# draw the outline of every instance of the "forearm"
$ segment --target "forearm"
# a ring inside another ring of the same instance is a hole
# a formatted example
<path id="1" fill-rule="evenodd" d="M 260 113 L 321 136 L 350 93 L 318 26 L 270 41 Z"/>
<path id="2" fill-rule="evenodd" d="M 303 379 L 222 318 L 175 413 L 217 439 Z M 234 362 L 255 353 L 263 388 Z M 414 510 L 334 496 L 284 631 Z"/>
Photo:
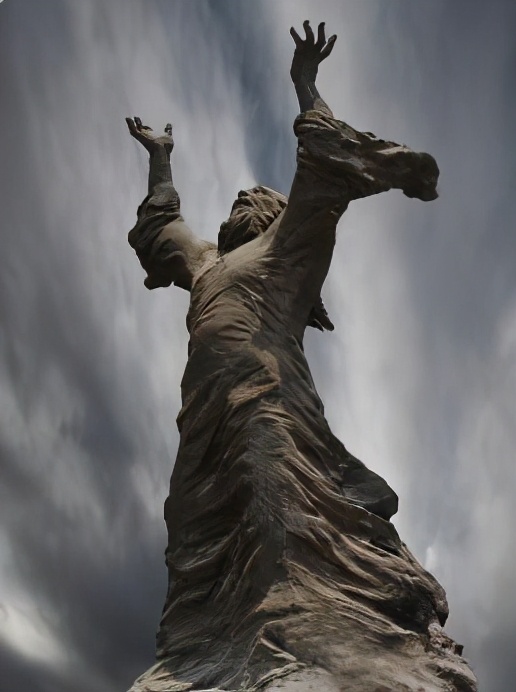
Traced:
<path id="1" fill-rule="evenodd" d="M 300 112 L 303 113 L 312 110 L 317 110 L 326 113 L 327 115 L 334 116 L 331 110 L 319 93 L 314 80 L 310 81 L 306 79 L 301 79 L 294 82 L 295 89 L 299 104 Z"/>
<path id="2" fill-rule="evenodd" d="M 164 147 L 160 147 L 150 153 L 149 158 L 148 195 L 151 196 L 156 193 L 158 186 L 163 185 L 173 187 L 172 174 L 170 160 L 170 152 L 166 151 Z"/>

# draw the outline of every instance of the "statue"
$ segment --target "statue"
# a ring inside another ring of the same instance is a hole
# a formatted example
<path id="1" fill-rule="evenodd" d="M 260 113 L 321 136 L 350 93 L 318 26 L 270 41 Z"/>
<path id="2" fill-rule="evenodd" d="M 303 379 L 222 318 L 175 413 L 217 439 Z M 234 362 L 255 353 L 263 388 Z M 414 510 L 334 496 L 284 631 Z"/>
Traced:
<path id="1" fill-rule="evenodd" d="M 441 631 L 448 612 L 444 591 L 407 550 L 389 519 L 397 510 L 397 496 L 385 481 L 346 450 L 330 430 L 302 348 L 305 328 L 333 329 L 322 303 L 321 289 L 331 264 L 338 220 L 352 200 L 396 188 L 425 202 L 435 199 L 438 168 L 432 156 L 363 133 L 336 119 L 316 89 L 317 66 L 331 54 L 337 36 L 326 39 L 324 24 L 319 24 L 317 38 L 306 21 L 304 40 L 292 29 L 295 48 L 291 74 L 301 109 L 293 127 L 298 139 L 297 168 L 289 198 L 261 185 L 240 193 L 219 233 L 218 246 L 198 238 L 184 222 L 171 173 L 172 127 L 159 136 L 137 118 L 127 120 L 130 133 L 150 153 L 149 193 L 138 209 L 138 219 L 128 238 L 147 274 L 147 289 L 175 285 L 190 292 L 188 361 L 182 383 L 182 408 L 178 418 L 180 444 L 166 503 L 168 588 L 157 640 L 157 663 L 134 683 L 133 692 L 169 692 L 183 690 L 279 690 L 313 689 L 365 692 L 396 690 L 476 690 L 475 682 L 458 646 Z"/>

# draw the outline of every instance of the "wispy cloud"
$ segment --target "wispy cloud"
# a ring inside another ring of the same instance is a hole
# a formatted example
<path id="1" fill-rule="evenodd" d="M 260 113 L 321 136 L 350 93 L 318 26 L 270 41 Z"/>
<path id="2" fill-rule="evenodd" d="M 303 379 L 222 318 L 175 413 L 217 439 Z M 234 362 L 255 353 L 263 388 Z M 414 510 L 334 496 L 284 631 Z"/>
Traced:
<path id="1" fill-rule="evenodd" d="M 143 274 L 125 239 L 135 220 L 135 209 L 146 191 L 145 158 L 127 134 L 123 117 L 134 112 L 158 128 L 172 118 L 177 128 L 176 177 L 189 223 L 214 236 L 234 197 L 234 186 L 254 184 L 244 151 L 241 85 L 226 78 L 208 13 L 177 5 L 170 13 L 156 3 L 150 12 L 139 3 L 101 5 L 51 2 L 44 7 L 12 5 L 3 18 L 12 73 L 4 134 L 9 174 L 4 252 L 2 308 L 11 331 L 3 349 L 2 434 L 5 489 L 1 512 L 7 534 L 11 571 L 3 592 L 6 600 L 2 629 L 12 654 L 35 666 L 45 661 L 67 690 L 70 670 L 90 670 L 91 690 L 108 690 L 126 684 L 152 660 L 154 631 L 166 586 L 161 557 L 165 541 L 162 508 L 177 443 L 174 417 L 179 408 L 179 383 L 186 352 L 185 317 L 188 297 L 172 291 L 149 294 L 142 286 Z M 189 87 L 196 74 L 202 83 Z M 47 651 L 36 643 L 45 638 Z"/>

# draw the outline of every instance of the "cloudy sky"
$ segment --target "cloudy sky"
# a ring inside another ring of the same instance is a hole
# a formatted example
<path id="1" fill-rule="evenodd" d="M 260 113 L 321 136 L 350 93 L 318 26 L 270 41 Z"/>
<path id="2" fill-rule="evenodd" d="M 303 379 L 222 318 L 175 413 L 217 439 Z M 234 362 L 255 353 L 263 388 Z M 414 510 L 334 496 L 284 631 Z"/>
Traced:
<path id="1" fill-rule="evenodd" d="M 452 612 L 446 630 L 462 644 L 485 692 L 508 692 L 516 677 L 515 491 L 516 305 L 516 81 L 516 6 L 512 0 L 256 0 L 6 0 L 0 3 L 0 190 L 2 266 L 0 284 L 0 691 L 10 692 L 123 692 L 152 661 L 155 630 L 165 593 L 163 504 L 178 442 L 179 383 L 186 360 L 186 294 L 174 288 L 148 292 L 143 286 L 144 274 L 125 239 L 146 188 L 146 157 L 126 131 L 124 117 L 135 114 L 158 128 L 171 119 L 175 128 L 174 173 L 188 223 L 212 241 L 238 190 L 260 182 L 287 193 L 294 168 L 295 142 L 291 127 L 297 104 L 288 74 L 293 46 L 287 30 L 305 20 L 322 21 L 340 37 L 330 60 L 321 67 L 319 87 L 336 114 L 356 127 L 434 154 L 441 168 L 440 199 L 427 205 L 394 192 L 354 203 L 341 221 L 335 259 L 323 293 L 337 331 L 307 336 L 307 354 L 333 429 L 351 451 L 388 480 L 401 497 L 395 523 L 404 541 L 446 587 Z"/>

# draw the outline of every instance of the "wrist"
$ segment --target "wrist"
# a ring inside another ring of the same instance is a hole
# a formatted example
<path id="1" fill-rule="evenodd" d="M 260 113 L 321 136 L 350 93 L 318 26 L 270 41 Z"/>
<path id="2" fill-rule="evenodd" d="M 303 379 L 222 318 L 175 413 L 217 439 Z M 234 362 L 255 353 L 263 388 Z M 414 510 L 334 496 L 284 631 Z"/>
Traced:
<path id="1" fill-rule="evenodd" d="M 294 55 L 291 68 L 290 75 L 294 84 L 298 82 L 302 83 L 307 82 L 315 82 L 318 72 L 318 63 L 301 56 Z"/>
<path id="2" fill-rule="evenodd" d="M 304 70 L 299 73 L 293 81 L 295 87 L 304 88 L 315 88 L 317 72 L 307 71 Z"/>
<path id="3" fill-rule="evenodd" d="M 169 150 L 162 144 L 155 143 L 155 145 L 149 152 L 150 160 L 157 163 L 168 163 L 170 160 L 171 147 Z"/>

